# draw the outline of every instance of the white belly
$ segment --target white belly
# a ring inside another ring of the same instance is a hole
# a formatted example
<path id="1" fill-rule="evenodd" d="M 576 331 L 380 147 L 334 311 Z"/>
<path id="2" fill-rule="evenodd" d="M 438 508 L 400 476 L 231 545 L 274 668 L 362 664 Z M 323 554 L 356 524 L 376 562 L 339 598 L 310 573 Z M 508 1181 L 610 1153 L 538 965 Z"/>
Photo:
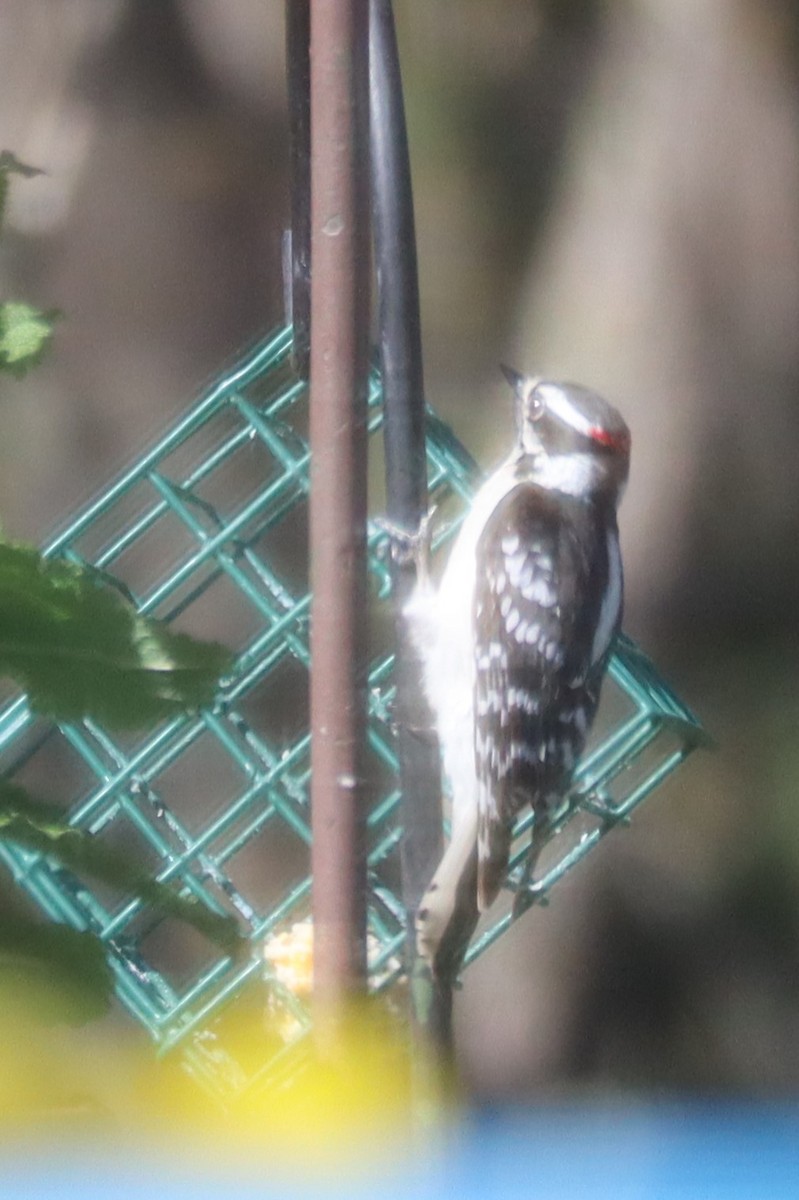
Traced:
<path id="1" fill-rule="evenodd" d="M 480 489 L 451 549 L 448 561 L 437 591 L 429 583 L 418 586 L 405 610 L 423 661 L 423 676 L 425 691 L 433 712 L 440 742 L 444 772 L 448 780 L 453 804 L 453 822 L 457 823 L 460 812 L 476 804 L 476 782 L 474 762 L 474 648 L 473 615 L 476 551 L 478 541 L 488 519 L 501 499 L 517 482 L 510 464 L 506 470 L 498 472 Z"/>

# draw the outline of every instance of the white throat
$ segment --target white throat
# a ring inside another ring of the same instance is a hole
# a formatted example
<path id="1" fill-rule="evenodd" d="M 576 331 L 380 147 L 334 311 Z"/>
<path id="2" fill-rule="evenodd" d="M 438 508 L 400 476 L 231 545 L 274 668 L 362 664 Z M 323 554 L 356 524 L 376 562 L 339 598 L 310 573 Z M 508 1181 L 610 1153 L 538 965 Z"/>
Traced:
<path id="1" fill-rule="evenodd" d="M 586 497 L 601 489 L 605 475 L 602 463 L 592 454 L 569 453 L 556 455 L 543 455 L 537 458 L 532 476 L 534 482 L 547 489 L 578 497 Z"/>

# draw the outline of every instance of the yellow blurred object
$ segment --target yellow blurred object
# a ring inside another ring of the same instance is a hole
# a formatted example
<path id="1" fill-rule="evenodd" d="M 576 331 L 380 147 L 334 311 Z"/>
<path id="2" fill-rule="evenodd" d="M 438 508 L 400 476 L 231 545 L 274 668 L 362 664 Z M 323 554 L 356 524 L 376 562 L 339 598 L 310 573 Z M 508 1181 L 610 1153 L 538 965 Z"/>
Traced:
<path id="1" fill-rule="evenodd" d="M 20 1135 L 40 1135 L 43 1139 L 60 1132 L 93 1132 L 105 1123 L 109 1111 L 97 1089 L 98 1076 L 95 1062 L 91 1067 L 84 1056 L 79 1069 L 75 1068 L 69 1046 L 70 1034 L 62 1027 L 44 1026 L 36 1015 L 41 1009 L 39 1000 L 28 987 L 19 990 L 13 999 L 6 993 L 0 1001 L 0 1042 L 3 1048 L 0 1075 L 0 1144 L 14 1144 Z"/>
<path id="2" fill-rule="evenodd" d="M 156 1140 L 166 1133 L 170 1148 L 217 1162 L 227 1155 L 238 1163 L 282 1169 L 294 1175 L 327 1173 L 339 1167 L 355 1172 L 382 1167 L 407 1152 L 408 1139 L 417 1123 L 414 1064 L 406 1029 L 376 998 L 351 1006 L 321 1048 L 312 1036 L 302 1042 L 306 1051 L 287 1079 L 254 1087 L 218 1106 L 185 1072 L 178 1060 L 150 1064 L 139 1080 L 140 1117 Z M 259 1031 L 251 1025 L 241 1036 L 258 1042 Z"/>
<path id="3" fill-rule="evenodd" d="M 92 1140 L 120 1135 L 136 1146 L 163 1152 L 176 1161 L 283 1172 L 287 1177 L 318 1176 L 339 1169 L 358 1174 L 384 1168 L 404 1157 L 412 1130 L 418 1131 L 418 1060 L 412 1054 L 407 1026 L 379 996 L 355 1003 L 331 1025 L 331 1033 L 320 1046 L 312 1035 L 301 1041 L 304 1052 L 279 1083 L 267 1082 L 221 1100 L 201 1088 L 177 1055 L 160 1060 L 141 1042 L 104 1047 L 105 1037 L 81 1029 L 77 1048 L 74 1031 L 40 1026 L 18 1011 L 0 1010 L 0 1037 L 6 1047 L 0 1081 L 0 1134 L 11 1144 L 23 1129 L 47 1142 L 54 1134 L 66 1132 L 91 1148 Z M 311 931 L 301 927 L 276 941 L 276 959 L 308 989 Z M 269 1030 L 248 1015 L 241 1019 L 240 1040 L 255 1060 L 262 1057 Z M 441 1122 L 439 1108 L 433 1128 Z"/>

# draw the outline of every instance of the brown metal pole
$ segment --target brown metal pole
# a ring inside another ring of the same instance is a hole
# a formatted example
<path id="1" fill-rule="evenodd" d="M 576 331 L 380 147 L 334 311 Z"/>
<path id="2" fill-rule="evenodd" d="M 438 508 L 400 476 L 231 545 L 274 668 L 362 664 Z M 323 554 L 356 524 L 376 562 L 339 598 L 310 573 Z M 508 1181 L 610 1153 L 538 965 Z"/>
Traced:
<path id="1" fill-rule="evenodd" d="M 365 987 L 366 876 L 362 754 L 366 708 L 365 591 L 366 575 L 366 406 L 369 352 L 368 30 L 368 0 L 311 0 L 311 208 L 312 246 L 310 390 L 311 483 L 310 544 L 312 600 L 311 654 L 312 802 L 312 897 L 315 934 L 314 991 L 321 1015 L 335 1013 L 347 996 Z"/>

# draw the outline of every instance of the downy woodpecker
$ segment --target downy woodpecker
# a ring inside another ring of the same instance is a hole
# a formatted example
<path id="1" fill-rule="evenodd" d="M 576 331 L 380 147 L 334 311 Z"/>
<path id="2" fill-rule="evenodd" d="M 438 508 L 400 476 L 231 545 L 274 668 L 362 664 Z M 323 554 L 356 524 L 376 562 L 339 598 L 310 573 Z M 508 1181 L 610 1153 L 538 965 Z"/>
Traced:
<path id="1" fill-rule="evenodd" d="M 585 388 L 527 377 L 502 367 L 515 392 L 516 438 L 511 454 L 479 490 L 458 534 L 437 590 L 421 560 L 418 584 L 405 610 L 422 662 L 424 687 L 433 712 L 452 801 L 450 843 L 417 912 L 417 951 L 437 979 L 454 981 L 480 913 L 493 902 L 506 875 L 515 821 L 527 804 L 535 812 L 531 851 L 516 900 L 516 914 L 531 902 L 532 871 L 540 845 L 562 804 L 598 705 L 600 689 L 622 613 L 623 583 L 616 514 L 629 471 L 630 433 L 623 419 L 604 399 Z"/>

